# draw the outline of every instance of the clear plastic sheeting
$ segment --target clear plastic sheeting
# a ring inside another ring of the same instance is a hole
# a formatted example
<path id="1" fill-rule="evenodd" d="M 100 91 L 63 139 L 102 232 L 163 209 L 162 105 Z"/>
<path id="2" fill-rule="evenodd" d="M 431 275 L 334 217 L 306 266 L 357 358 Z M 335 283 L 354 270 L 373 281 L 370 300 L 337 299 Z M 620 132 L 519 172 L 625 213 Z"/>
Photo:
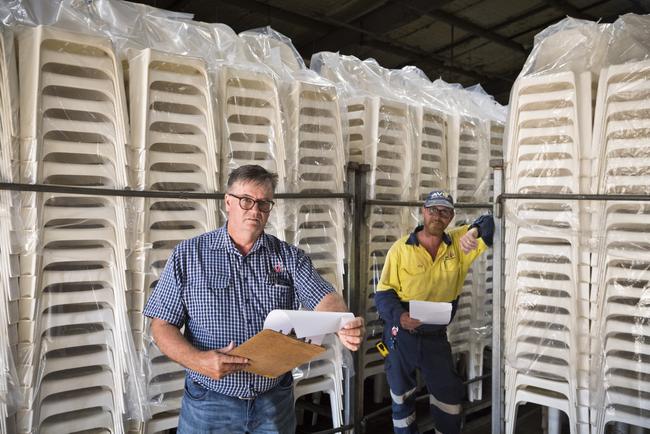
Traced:
<path id="1" fill-rule="evenodd" d="M 19 279 L 20 271 L 17 253 L 12 253 L 11 232 L 11 222 L 17 220 L 16 209 L 11 208 L 12 200 L 11 193 L 4 191 L 0 205 L 0 340 L 0 433 L 16 432 L 15 422 L 16 412 L 22 400 L 22 393 L 16 369 L 18 342 L 18 329 L 20 314 L 20 294 Z"/>
<path id="2" fill-rule="evenodd" d="M 18 413 L 18 432 L 59 432 L 64 428 L 78 430 L 100 427 L 123 433 L 123 418 L 142 420 L 146 417 L 142 372 L 136 355 L 127 312 L 125 205 L 123 198 L 57 193 L 23 193 L 21 212 L 25 238 L 20 258 L 21 311 L 18 330 L 20 383 L 25 392 L 25 401 Z M 21 83 L 20 174 L 22 182 L 125 189 L 128 185 L 126 167 L 127 124 L 121 67 L 109 39 L 45 26 L 22 28 L 18 38 Z"/>
<path id="3" fill-rule="evenodd" d="M 606 33 L 607 25 L 585 20 L 567 18 L 548 27 L 535 36 L 533 48 L 521 71 L 520 76 L 524 76 L 572 71 L 577 73 L 589 71 L 597 74 L 602 66 L 607 54 L 607 50 L 611 40 Z"/>
<path id="4" fill-rule="evenodd" d="M 217 151 L 218 147 L 208 70 L 202 59 L 165 53 L 150 49 L 131 51 L 129 60 L 131 127 L 132 139 L 130 145 L 133 180 L 137 189 L 185 192 L 218 192 L 219 167 Z M 183 390 L 185 372 L 183 367 L 169 360 L 152 345 L 144 335 L 148 333 L 142 313 L 144 305 L 155 285 L 173 248 L 180 242 L 214 229 L 218 226 L 218 214 L 215 200 L 148 198 L 137 199 L 137 240 L 131 254 L 129 267 L 131 271 L 130 306 L 131 322 L 137 349 L 143 351 L 148 361 L 148 396 L 152 418 L 146 425 L 147 430 L 171 423 L 170 427 L 176 427 Z"/>
<path id="5" fill-rule="evenodd" d="M 360 266 L 364 285 L 360 307 L 360 314 L 364 317 L 366 329 L 366 337 L 360 350 L 361 368 L 360 374 L 364 380 L 372 377 L 374 381 L 374 396 L 376 402 L 381 402 L 385 390 L 384 367 L 384 359 L 375 346 L 382 340 L 384 324 L 377 311 L 374 299 L 376 290 L 386 258 L 388 251 L 393 244 L 410 230 L 407 218 L 408 209 L 402 207 L 388 206 L 370 206 L 366 226 L 368 244 L 367 251 L 367 256 L 363 257 Z"/>
<path id="6" fill-rule="evenodd" d="M 650 147 L 648 143 L 650 136 L 650 93 L 650 60 L 641 61 L 609 66 L 602 70 L 599 82 L 593 135 L 595 144 L 599 146 L 598 182 L 599 192 L 614 194 L 650 194 Z"/>
<path id="7" fill-rule="evenodd" d="M 1 145 L 0 152 L 0 177 L 5 181 L 19 180 L 19 166 L 18 162 L 19 156 L 18 129 L 19 116 L 18 111 L 18 86 L 16 56 L 14 41 L 14 31 L 0 25 L 0 141 Z"/>
<path id="8" fill-rule="evenodd" d="M 218 80 L 219 86 L 218 96 L 220 117 L 222 121 L 221 130 L 222 141 L 221 170 L 225 174 L 244 164 L 257 164 L 272 172 L 277 173 L 279 178 L 277 192 L 285 192 L 286 170 L 286 160 L 282 119 L 277 82 L 271 72 L 256 68 L 226 65 L 220 68 Z M 285 221 L 285 212 L 281 203 L 279 203 L 267 224 L 266 232 L 284 240 Z M 226 179 L 221 181 L 224 188 Z"/>
<path id="9" fill-rule="evenodd" d="M 307 68 L 288 38 L 268 27 L 244 32 L 239 35 L 259 61 L 273 70 L 277 79 L 285 135 L 284 146 L 286 178 L 284 182 L 285 190 L 292 193 L 339 193 L 344 191 L 345 171 L 346 160 L 337 87 Z M 342 294 L 345 251 L 344 232 L 345 205 L 343 200 L 303 199 L 284 203 L 286 235 L 288 240 L 306 252 L 321 275 L 333 285 L 338 292 Z"/>
<path id="10" fill-rule="evenodd" d="M 289 213 L 288 227 L 290 228 L 288 238 L 290 242 L 304 251 L 310 258 L 314 266 L 321 276 L 327 280 L 341 295 L 343 291 L 343 276 L 345 252 L 344 238 L 345 222 L 345 205 L 343 199 L 323 200 L 305 199 L 295 203 L 287 203 L 285 208 Z"/>
<path id="11" fill-rule="evenodd" d="M 243 41 L 255 56 L 266 65 L 276 72 L 282 81 L 288 80 L 295 76 L 297 73 L 310 71 L 306 67 L 304 61 L 288 37 L 274 30 L 270 27 L 265 27 L 246 31 L 239 34 Z"/>
<path id="12" fill-rule="evenodd" d="M 22 398 L 21 390 L 16 368 L 18 341 L 18 327 L 20 315 L 20 292 L 19 279 L 20 273 L 19 254 L 21 246 L 20 213 L 18 205 L 20 201 L 19 195 L 8 191 L 1 191 L 0 196 L 0 432 L 5 433 L 15 431 L 15 415 Z M 9 182 L 19 179 L 18 150 L 18 137 L 17 76 L 13 35 L 13 31 L 0 25 L 0 181 Z"/>
<path id="13" fill-rule="evenodd" d="M 465 371 L 469 379 L 484 375 L 483 368 L 484 353 L 487 347 L 491 347 L 492 317 L 492 253 L 490 249 L 475 260 L 468 272 L 459 295 L 457 308 L 454 319 L 446 330 L 453 354 L 465 362 Z M 482 215 L 482 211 L 466 211 L 458 209 L 454 219 L 450 226 L 459 226 L 471 224 L 477 218 Z M 468 384 L 468 398 L 471 402 L 483 399 L 482 381 L 476 381 Z"/>
<path id="14" fill-rule="evenodd" d="M 510 202 L 507 208 L 506 249 L 513 254 L 506 256 L 505 272 L 506 292 L 505 308 L 508 313 L 504 339 L 506 351 L 506 415 L 507 433 L 514 428 L 517 403 L 528 402 L 554 407 L 567 413 L 571 426 L 584 430 L 589 428 L 589 305 L 590 253 L 581 247 L 580 203 L 573 201 L 558 202 L 522 200 Z"/>
<path id="15" fill-rule="evenodd" d="M 561 410 L 569 416 L 572 432 L 603 432 L 609 423 L 650 428 L 648 377 L 647 327 L 650 316 L 646 308 L 648 264 L 645 260 L 650 243 L 646 238 L 648 211 L 644 202 L 535 201 L 520 200 L 510 203 L 507 214 L 506 257 L 506 347 L 507 360 L 506 413 L 507 432 L 512 432 L 518 403 L 533 402 Z M 650 17 L 627 14 L 611 25 L 567 19 L 541 32 L 535 39 L 535 46 L 512 90 L 506 142 L 506 185 L 509 193 L 650 194 L 647 138 L 648 106 Z"/>
<path id="16" fill-rule="evenodd" d="M 369 189 L 371 198 L 391 200 L 394 193 L 403 199 L 420 200 L 431 190 L 437 188 L 447 189 L 461 202 L 488 202 L 490 189 L 489 166 L 492 122 L 505 123 L 505 109 L 497 103 L 478 86 L 467 89 L 438 80 L 431 82 L 418 68 L 406 67 L 401 70 L 386 70 L 371 59 L 362 61 L 353 57 L 324 52 L 313 55 L 311 67 L 336 84 L 346 105 L 349 155 L 350 161 L 371 165 Z M 405 179 L 400 178 L 402 173 L 409 174 Z"/>
<path id="17" fill-rule="evenodd" d="M 388 71 L 381 67 L 372 60 L 362 61 L 352 56 L 343 56 L 327 52 L 314 55 L 311 68 L 336 84 L 345 106 L 343 120 L 346 125 L 349 157 L 350 161 L 370 165 L 371 171 L 368 179 L 369 197 L 374 199 L 391 200 L 400 200 L 411 197 L 412 171 L 412 155 L 417 137 L 417 125 L 414 118 L 416 114 L 415 107 L 409 104 L 408 100 L 392 91 L 387 80 Z"/>
<path id="18" fill-rule="evenodd" d="M 649 204 L 639 202 L 604 202 L 598 209 L 598 218 L 593 223 L 593 232 L 598 242 L 593 258 L 592 321 L 592 334 L 595 338 L 592 350 L 593 363 L 592 374 L 593 402 L 592 423 L 600 431 L 609 423 L 623 423 L 650 429 L 650 372 L 647 368 L 650 357 L 650 311 L 647 306 L 650 295 L 650 249 Z M 610 60 L 628 62 L 607 66 L 601 70 L 596 103 L 593 137 L 594 145 L 598 145 L 597 174 L 598 193 L 650 195 L 650 147 L 648 143 L 648 86 L 650 82 L 650 50 L 641 51 L 638 42 L 650 37 L 648 17 L 625 15 L 614 24 L 614 46 L 626 44 L 628 49 Z"/>
<path id="19" fill-rule="evenodd" d="M 467 89 L 439 81 L 431 82 L 418 68 L 406 67 L 401 70 L 387 70 L 371 59 L 363 61 L 352 56 L 343 56 L 336 53 L 322 52 L 312 56 L 311 68 L 336 85 L 344 106 L 342 118 L 347 131 L 346 139 L 350 162 L 369 165 L 368 197 L 372 199 L 399 201 L 421 201 L 433 189 L 447 189 L 458 202 L 487 202 L 491 196 L 489 169 L 490 152 L 502 152 L 505 109 L 479 88 Z M 386 206 L 371 206 L 366 217 L 369 245 L 368 256 L 363 266 L 364 281 L 368 284 L 361 303 L 369 335 L 361 350 L 362 378 L 375 377 L 375 400 L 382 400 L 382 378 L 374 376 L 383 372 L 383 359 L 375 347 L 381 338 L 384 323 L 379 319 L 374 302 L 375 287 L 384 264 L 386 253 L 392 244 L 414 228 L 422 219 L 420 208 L 414 209 Z M 474 377 L 482 372 L 483 351 L 489 342 L 491 330 L 491 296 L 485 291 L 492 286 L 485 273 L 492 267 L 479 260 L 468 278 L 467 292 L 461 300 L 463 309 L 459 319 L 450 328 L 458 350 L 468 354 L 468 372 Z M 482 399 L 481 383 L 470 385 L 469 393 L 472 400 Z"/>
<path id="20" fill-rule="evenodd" d="M 621 422 L 640 427 L 650 428 L 650 399 L 646 393 L 650 388 L 650 373 L 647 368 L 650 357 L 650 310 L 648 302 L 650 295 L 650 211 L 649 204 L 629 202 L 605 202 L 602 211 L 603 220 L 598 233 L 600 242 L 597 265 L 593 273 L 596 291 L 592 292 L 592 334 L 595 339 L 593 351 L 594 357 L 592 372 L 593 406 L 594 411 L 592 425 L 602 432 L 606 423 Z"/>

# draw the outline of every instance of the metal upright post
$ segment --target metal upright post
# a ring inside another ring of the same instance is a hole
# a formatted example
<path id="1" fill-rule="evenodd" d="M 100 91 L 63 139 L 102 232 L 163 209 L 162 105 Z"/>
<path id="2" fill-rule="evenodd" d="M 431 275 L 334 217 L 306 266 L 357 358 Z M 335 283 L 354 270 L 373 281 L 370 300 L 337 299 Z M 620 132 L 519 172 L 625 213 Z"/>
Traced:
<path id="1" fill-rule="evenodd" d="M 503 160 L 491 160 L 491 166 L 494 171 L 494 208 L 495 230 L 493 241 L 493 282 L 492 359 L 492 407 L 491 434 L 502 434 L 504 427 L 504 389 L 503 342 L 503 315 L 504 293 L 504 235 L 505 227 L 504 204 L 501 200 L 501 195 L 504 191 Z"/>
<path id="2" fill-rule="evenodd" d="M 352 225 L 345 228 L 347 247 L 346 254 L 347 260 L 345 300 L 350 311 L 356 313 L 358 310 L 357 302 L 358 282 L 358 258 L 356 253 L 358 250 L 358 239 L 355 235 L 356 229 L 356 215 L 358 212 L 356 208 L 356 198 L 355 193 L 358 168 L 358 164 L 354 163 L 349 163 L 347 167 L 347 185 L 346 192 L 351 195 L 351 199 L 348 203 Z M 351 377 L 351 372 L 356 368 L 358 356 L 355 353 L 354 358 L 355 368 L 344 367 L 344 386 L 343 403 L 344 407 L 343 416 L 343 425 L 352 425 L 355 414 L 356 389 L 355 384 Z"/>
<path id="3" fill-rule="evenodd" d="M 356 309 L 353 311 L 358 315 L 363 316 L 365 312 L 365 292 L 367 284 L 364 278 L 364 274 L 367 267 L 367 256 L 364 258 L 363 252 L 367 252 L 368 245 L 367 234 L 364 227 L 365 211 L 365 203 L 367 196 L 367 173 L 370 169 L 369 165 L 363 164 L 358 167 L 356 174 L 354 196 L 354 211 L 353 228 L 356 248 L 354 252 L 355 262 L 355 295 L 354 300 Z M 364 385 L 363 376 L 363 364 L 362 351 L 358 351 L 355 355 L 356 381 L 354 409 L 354 420 L 355 430 L 357 433 L 361 432 L 360 422 L 363 418 Z"/>

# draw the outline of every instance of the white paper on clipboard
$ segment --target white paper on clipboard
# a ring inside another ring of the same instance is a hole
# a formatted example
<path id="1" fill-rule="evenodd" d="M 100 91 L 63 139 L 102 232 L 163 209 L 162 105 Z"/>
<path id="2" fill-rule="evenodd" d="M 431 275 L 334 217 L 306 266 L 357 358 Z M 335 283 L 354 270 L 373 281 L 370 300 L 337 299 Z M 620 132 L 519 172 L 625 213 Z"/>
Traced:
<path id="1" fill-rule="evenodd" d="M 303 338 L 316 345 L 320 345 L 323 339 L 326 334 L 338 332 L 344 325 L 354 319 L 354 314 L 347 312 L 323 312 L 288 310 L 273 310 L 268 315 L 264 323 L 264 328 L 274 330 L 282 333 L 287 334 L 293 329 L 297 338 Z"/>
<path id="2" fill-rule="evenodd" d="M 432 302 L 411 300 L 409 303 L 409 313 L 411 318 L 419 320 L 424 324 L 441 325 L 446 325 L 450 323 L 452 308 L 452 304 L 447 302 Z"/>

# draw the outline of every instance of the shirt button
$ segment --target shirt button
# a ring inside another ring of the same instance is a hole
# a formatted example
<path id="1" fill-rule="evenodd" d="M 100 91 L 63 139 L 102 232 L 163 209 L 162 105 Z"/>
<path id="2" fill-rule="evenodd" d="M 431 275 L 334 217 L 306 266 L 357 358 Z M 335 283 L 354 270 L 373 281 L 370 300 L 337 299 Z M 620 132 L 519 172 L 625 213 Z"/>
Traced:
<path id="1" fill-rule="evenodd" d="M 249 303 L 250 301 L 247 297 L 245 300 L 246 303 Z"/>
<path id="2" fill-rule="evenodd" d="M 252 323 L 252 321 L 251 320 L 247 320 L 247 322 L 250 326 Z"/>

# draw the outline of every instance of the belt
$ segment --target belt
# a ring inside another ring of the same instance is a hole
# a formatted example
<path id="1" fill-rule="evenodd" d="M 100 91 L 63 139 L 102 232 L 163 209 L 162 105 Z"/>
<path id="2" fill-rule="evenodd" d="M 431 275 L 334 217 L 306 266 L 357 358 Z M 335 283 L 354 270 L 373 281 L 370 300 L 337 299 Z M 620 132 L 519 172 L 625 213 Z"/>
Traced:
<path id="1" fill-rule="evenodd" d="M 437 337 L 447 337 L 447 331 L 446 326 L 445 328 L 434 330 L 414 330 L 410 331 L 410 333 L 418 336 Z"/>
<path id="2" fill-rule="evenodd" d="M 244 397 L 240 396 L 233 396 L 224 394 L 220 392 L 218 392 L 208 388 L 200 383 L 190 378 L 189 381 L 193 381 L 191 382 L 196 386 L 207 390 L 227 397 L 234 398 L 241 400 L 253 400 L 257 398 L 257 396 Z"/>

